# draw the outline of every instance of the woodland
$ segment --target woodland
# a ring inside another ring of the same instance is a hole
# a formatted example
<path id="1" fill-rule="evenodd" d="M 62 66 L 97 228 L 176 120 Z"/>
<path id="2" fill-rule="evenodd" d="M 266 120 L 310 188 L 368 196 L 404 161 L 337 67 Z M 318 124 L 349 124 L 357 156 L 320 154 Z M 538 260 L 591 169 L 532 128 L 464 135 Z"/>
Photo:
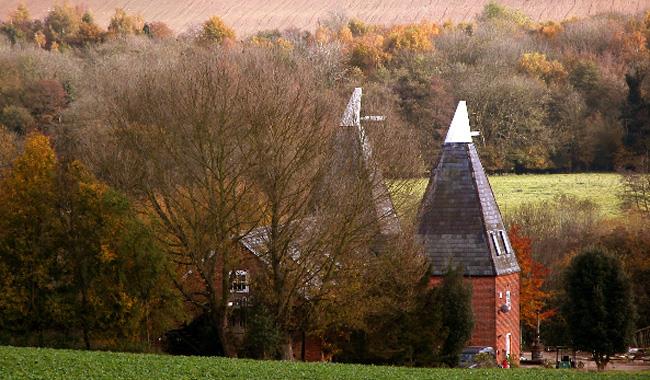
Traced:
<path id="1" fill-rule="evenodd" d="M 535 22 L 521 12 L 490 2 L 473 23 L 423 23 L 385 27 L 335 13 L 320 21 L 317 30 L 272 30 L 239 37 L 217 15 L 178 35 L 163 23 L 117 9 L 107 28 L 94 22 L 91 10 L 67 4 L 54 6 L 44 19 L 33 19 L 24 5 L 0 20 L 0 344 L 140 351 L 165 351 L 165 333 L 184 324 L 197 324 L 202 336 L 213 337 L 213 352 L 228 356 L 288 359 L 291 333 L 300 330 L 322 338 L 333 361 L 452 367 L 471 330 L 470 291 L 457 268 L 450 268 L 441 287 L 428 288 L 428 264 L 411 237 L 418 206 L 411 201 L 414 180 L 430 175 L 458 99 L 467 101 L 472 126 L 481 132 L 475 143 L 489 174 L 531 173 L 621 172 L 620 215 L 603 214 L 595 203 L 568 195 L 522 205 L 504 215 L 522 271 L 521 312 L 525 346 L 533 344 L 538 324 L 545 344 L 571 343 L 571 283 L 567 279 L 576 256 L 598 250 L 622 269 L 622 297 L 636 305 L 622 334 L 629 343 L 632 330 L 650 325 L 650 12 L 631 16 L 604 14 L 581 19 Z M 370 213 L 377 176 L 354 160 L 353 135 L 337 126 L 353 87 L 364 87 L 364 115 L 385 115 L 386 121 L 367 125 L 375 162 L 389 185 L 401 222 L 401 233 L 377 251 L 377 222 Z M 245 344 L 237 348 L 227 323 L 234 310 L 228 305 L 231 271 L 239 266 L 239 243 L 247 233 L 264 225 L 271 231 L 264 266 L 252 286 L 259 290 L 251 301 Z M 293 249 L 298 239 L 302 256 L 296 261 Z"/>

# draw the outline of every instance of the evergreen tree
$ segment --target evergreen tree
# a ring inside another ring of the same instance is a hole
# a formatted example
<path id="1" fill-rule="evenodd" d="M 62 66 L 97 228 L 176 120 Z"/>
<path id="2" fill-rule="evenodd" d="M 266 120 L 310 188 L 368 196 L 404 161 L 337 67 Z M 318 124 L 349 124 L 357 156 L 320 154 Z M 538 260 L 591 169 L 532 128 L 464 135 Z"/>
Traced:
<path id="1" fill-rule="evenodd" d="M 628 89 L 628 95 L 622 111 L 622 117 L 626 132 L 624 139 L 624 143 L 630 152 L 637 155 L 646 156 L 650 150 L 650 103 L 644 98 L 643 89 L 643 83 L 647 75 L 645 69 L 637 68 L 626 75 L 625 78 Z"/>
<path id="2" fill-rule="evenodd" d="M 449 268 L 437 292 L 437 307 L 442 311 L 442 338 L 439 355 L 441 362 L 451 367 L 458 366 L 459 356 L 468 340 L 470 339 L 474 324 L 473 315 L 471 305 L 472 289 L 464 283 L 463 272 L 463 268 Z"/>
<path id="3" fill-rule="evenodd" d="M 562 311 L 567 321 L 574 349 L 592 352 L 594 360 L 600 371 L 604 369 L 612 355 L 626 349 L 633 329 L 633 320 L 634 310 L 629 282 L 618 259 L 611 256 L 604 250 L 600 248 L 592 248 L 584 251 L 573 259 L 565 274 L 566 299 Z"/>

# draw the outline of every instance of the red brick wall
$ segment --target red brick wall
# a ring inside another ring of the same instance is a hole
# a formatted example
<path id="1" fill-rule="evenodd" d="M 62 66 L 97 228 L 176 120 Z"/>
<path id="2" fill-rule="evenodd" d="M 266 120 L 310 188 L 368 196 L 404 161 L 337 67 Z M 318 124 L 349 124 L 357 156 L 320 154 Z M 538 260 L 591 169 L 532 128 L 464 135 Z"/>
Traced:
<path id="1" fill-rule="evenodd" d="M 470 340 L 467 344 L 469 346 L 490 346 L 495 347 L 496 326 L 495 301 L 494 295 L 495 293 L 495 277 L 466 277 L 465 279 L 472 287 L 472 309 L 474 316 L 474 328 Z M 436 286 L 441 283 L 442 277 L 438 276 L 434 276 L 430 278 L 429 286 Z"/>
<path id="2" fill-rule="evenodd" d="M 304 337 L 304 361 L 309 362 L 323 361 L 324 360 L 322 339 L 318 337 L 308 335 Z M 293 338 L 292 347 L 293 351 L 293 355 L 296 360 L 303 360 L 302 353 L 303 338 L 302 334 L 296 334 Z"/>
<path id="3" fill-rule="evenodd" d="M 495 347 L 496 326 L 495 301 L 495 281 L 494 277 L 473 277 L 469 279 L 472 286 L 472 308 L 474 315 L 474 328 L 468 345 L 475 346 L 490 346 Z"/>
<path id="4" fill-rule="evenodd" d="M 511 359 L 518 363 L 520 355 L 520 318 L 519 301 L 520 297 L 519 282 L 519 273 L 496 277 L 496 295 L 497 299 L 496 312 L 497 317 L 496 321 L 497 345 L 498 353 L 497 357 L 500 363 L 504 360 L 506 351 L 506 334 L 510 333 L 510 355 Z M 506 312 L 501 311 L 501 306 L 506 303 L 506 292 L 510 290 L 511 305 L 510 310 Z M 498 299 L 500 291 L 503 297 Z"/>
<path id="5" fill-rule="evenodd" d="M 469 277 L 465 279 L 472 285 L 472 308 L 474 316 L 474 328 L 468 346 L 490 346 L 496 349 L 498 363 L 502 363 L 505 357 L 506 347 L 506 334 L 510 333 L 510 356 L 518 364 L 520 355 L 520 331 L 519 308 L 519 273 L 494 277 Z M 506 291 L 510 291 L 511 306 L 509 311 L 505 312 L 501 310 L 502 305 L 506 303 Z M 435 276 L 430 279 L 429 286 L 436 286 L 442 281 L 442 277 Z"/>

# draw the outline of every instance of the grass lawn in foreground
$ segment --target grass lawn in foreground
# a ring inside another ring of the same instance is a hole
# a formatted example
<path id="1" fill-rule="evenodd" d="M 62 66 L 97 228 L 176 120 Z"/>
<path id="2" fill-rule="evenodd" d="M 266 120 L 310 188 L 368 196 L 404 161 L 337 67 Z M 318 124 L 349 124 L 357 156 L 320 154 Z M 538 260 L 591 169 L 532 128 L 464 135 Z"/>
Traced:
<path id="1" fill-rule="evenodd" d="M 531 380 L 544 379 L 613 379 L 617 378 L 646 379 L 650 378 L 650 372 L 627 373 L 615 371 L 601 373 L 572 370 L 538 369 L 501 369 L 479 370 L 411 368 L 380 366 L 348 365 L 344 364 L 288 362 L 199 357 L 184 357 L 161 355 L 120 353 L 8 347 L 4 346 L 0 348 L 0 379 L 67 379 L 148 379 L 156 380 L 171 379 L 371 379 L 527 379 Z"/>
<path id="2" fill-rule="evenodd" d="M 620 214 L 618 194 L 621 190 L 620 175 L 615 173 L 582 173 L 578 174 L 554 174 L 494 175 L 488 177 L 501 211 L 506 214 L 524 203 L 537 202 L 550 199 L 561 194 L 571 195 L 584 199 L 589 199 L 599 206 L 602 213 L 607 216 L 616 216 Z M 412 190 L 413 194 L 411 198 L 419 204 L 428 182 L 428 178 L 417 180 Z"/>

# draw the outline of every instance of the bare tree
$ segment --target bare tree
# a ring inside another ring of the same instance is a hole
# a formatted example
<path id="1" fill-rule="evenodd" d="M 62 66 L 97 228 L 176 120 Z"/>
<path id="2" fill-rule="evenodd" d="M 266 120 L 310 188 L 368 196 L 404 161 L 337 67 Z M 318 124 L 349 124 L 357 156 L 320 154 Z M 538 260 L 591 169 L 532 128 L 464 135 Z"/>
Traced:
<path id="1" fill-rule="evenodd" d="M 282 358 L 292 359 L 291 339 L 296 330 L 316 329 L 326 322 L 318 318 L 320 312 L 355 292 L 340 291 L 348 283 L 348 289 L 360 289 L 369 264 L 379 252 L 377 236 L 399 234 L 400 227 L 386 184 L 413 183 L 396 179 L 385 181 L 379 168 L 399 171 L 392 159 L 411 157 L 398 149 L 399 125 L 389 106 L 375 106 L 390 117 L 364 133 L 357 124 L 340 126 L 338 120 L 344 106 L 331 88 L 331 78 L 312 65 L 308 56 L 282 54 L 253 48 L 240 51 L 205 50 L 180 44 L 176 47 L 151 47 L 144 61 L 139 55 L 119 59 L 111 58 L 98 62 L 91 91 L 95 97 L 77 107 L 90 107 L 96 117 L 75 121 L 88 127 L 80 129 L 96 138 L 85 140 L 87 155 L 98 175 L 140 200 L 144 214 L 150 215 L 166 248 L 178 267 L 176 284 L 186 299 L 213 319 L 227 355 L 237 354 L 228 325 L 231 272 L 240 264 L 242 246 L 252 247 L 263 266 L 253 289 L 255 299 L 266 304 L 277 330 L 282 333 Z M 367 147 L 369 143 L 378 144 L 371 158 Z"/>
<path id="2" fill-rule="evenodd" d="M 239 258 L 238 240 L 259 222 L 258 191 L 249 178 L 254 161 L 249 160 L 251 130 L 241 119 L 245 87 L 241 70 L 245 69 L 234 54 L 194 50 L 147 62 L 130 61 L 128 65 L 114 66 L 115 74 L 110 80 L 102 76 L 100 108 L 104 126 L 103 145 L 111 154 L 98 156 L 97 169 L 111 182 L 141 200 L 143 211 L 152 216 L 159 236 L 178 269 L 176 284 L 186 300 L 208 315 L 217 328 L 226 355 L 232 356 L 236 354 L 228 329 L 228 300 L 230 289 L 230 272 Z"/>
<path id="3" fill-rule="evenodd" d="M 650 216 L 650 170 L 648 170 L 647 158 L 640 166 L 644 168 L 638 172 L 632 172 L 624 173 L 621 178 L 622 190 L 619 194 L 619 198 L 623 208 L 635 211 L 646 216 Z"/>

